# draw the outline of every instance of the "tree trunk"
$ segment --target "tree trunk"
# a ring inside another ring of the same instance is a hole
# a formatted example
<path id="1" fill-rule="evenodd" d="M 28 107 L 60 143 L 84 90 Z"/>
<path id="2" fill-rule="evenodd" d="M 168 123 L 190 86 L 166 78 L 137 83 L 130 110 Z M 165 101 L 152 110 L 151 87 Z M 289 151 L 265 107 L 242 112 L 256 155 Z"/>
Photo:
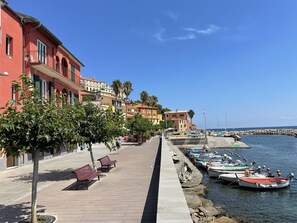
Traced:
<path id="1" fill-rule="evenodd" d="M 37 150 L 33 152 L 33 175 L 31 200 L 31 223 L 37 223 L 37 189 L 39 165 L 39 151 L 37 148 Z"/>
<path id="2" fill-rule="evenodd" d="M 94 170 L 96 170 L 96 165 L 94 159 L 92 148 L 92 145 L 90 141 L 89 144 L 89 150 L 91 158 L 92 165 Z"/>

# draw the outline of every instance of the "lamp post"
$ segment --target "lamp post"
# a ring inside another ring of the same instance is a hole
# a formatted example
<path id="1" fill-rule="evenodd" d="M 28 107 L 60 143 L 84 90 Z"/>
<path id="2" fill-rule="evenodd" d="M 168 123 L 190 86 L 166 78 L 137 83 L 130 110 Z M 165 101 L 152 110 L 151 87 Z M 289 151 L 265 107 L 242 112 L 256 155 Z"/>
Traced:
<path id="1" fill-rule="evenodd" d="M 204 118 L 204 123 L 205 131 L 204 129 L 205 133 L 205 145 L 207 142 L 207 138 L 206 125 L 206 112 L 205 111 L 203 112 Z"/>
<path id="2" fill-rule="evenodd" d="M 0 76 L 9 76 L 9 73 L 5 71 L 4 72 L 0 72 Z"/>

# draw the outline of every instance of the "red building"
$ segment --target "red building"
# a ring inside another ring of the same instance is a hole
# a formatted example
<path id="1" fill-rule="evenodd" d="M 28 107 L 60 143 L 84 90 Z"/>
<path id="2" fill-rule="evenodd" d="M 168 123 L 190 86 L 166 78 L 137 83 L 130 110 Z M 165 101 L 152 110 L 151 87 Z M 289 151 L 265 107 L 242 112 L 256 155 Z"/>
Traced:
<path id="1" fill-rule="evenodd" d="M 0 0 L 0 4 L 1 8 L 0 13 L 0 39 L 0 107 L 5 106 L 8 101 L 17 99 L 15 88 L 12 81 L 19 80 L 20 74 L 27 74 L 34 82 L 34 86 L 40 93 L 40 97 L 44 100 L 48 100 L 56 104 L 57 98 L 62 99 L 64 103 L 74 103 L 75 99 L 81 100 L 80 92 L 81 90 L 80 80 L 81 76 L 80 69 L 84 66 L 70 51 L 65 48 L 60 40 L 53 34 L 38 20 L 30 16 L 16 12 L 8 6 L 4 0 Z M 30 154 L 26 154 L 21 157 L 7 157 L 2 153 L 0 148 L 0 171 L 8 167 L 21 165 L 32 162 Z M 41 158 L 49 158 L 54 155 L 49 154 L 43 154 Z M 58 152 L 53 156 L 62 154 Z"/>
<path id="2" fill-rule="evenodd" d="M 12 81 L 18 79 L 18 76 L 22 74 L 23 55 L 22 46 L 23 33 L 19 18 L 17 14 L 6 6 L 4 1 L 0 1 L 1 8 L 0 13 L 0 31 L 1 29 L 0 38 L 0 107 L 4 107 L 9 100 L 13 98 L 13 90 Z"/>

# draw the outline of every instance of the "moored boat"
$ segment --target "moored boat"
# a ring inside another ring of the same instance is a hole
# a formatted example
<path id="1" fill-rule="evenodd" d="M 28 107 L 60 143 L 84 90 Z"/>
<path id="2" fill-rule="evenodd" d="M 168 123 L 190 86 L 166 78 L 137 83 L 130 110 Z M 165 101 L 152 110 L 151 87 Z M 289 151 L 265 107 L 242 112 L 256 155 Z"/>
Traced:
<path id="1" fill-rule="evenodd" d="M 217 178 L 222 174 L 245 174 L 245 170 L 247 169 L 241 170 L 217 170 L 210 168 L 209 170 L 208 168 L 208 173 L 209 177 L 213 178 Z M 252 173 L 257 171 L 255 170 L 249 170 L 249 172 L 251 172 Z"/>
<path id="2" fill-rule="evenodd" d="M 248 188 L 261 189 L 279 189 L 287 187 L 290 185 L 290 181 L 294 178 L 294 174 L 288 174 L 290 175 L 286 178 L 282 177 L 271 177 L 273 178 L 267 177 L 256 178 L 244 177 L 238 178 L 238 182 L 239 186 Z"/>

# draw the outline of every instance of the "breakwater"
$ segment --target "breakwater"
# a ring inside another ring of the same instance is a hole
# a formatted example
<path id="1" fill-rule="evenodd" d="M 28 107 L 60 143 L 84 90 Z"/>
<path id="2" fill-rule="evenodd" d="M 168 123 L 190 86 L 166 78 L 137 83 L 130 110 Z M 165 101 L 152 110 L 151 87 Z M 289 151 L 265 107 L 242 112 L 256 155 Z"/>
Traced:
<path id="1" fill-rule="evenodd" d="M 290 136 L 297 137 L 297 129 L 252 129 L 250 130 L 239 130 L 229 131 L 229 134 L 232 135 L 285 135 Z"/>

